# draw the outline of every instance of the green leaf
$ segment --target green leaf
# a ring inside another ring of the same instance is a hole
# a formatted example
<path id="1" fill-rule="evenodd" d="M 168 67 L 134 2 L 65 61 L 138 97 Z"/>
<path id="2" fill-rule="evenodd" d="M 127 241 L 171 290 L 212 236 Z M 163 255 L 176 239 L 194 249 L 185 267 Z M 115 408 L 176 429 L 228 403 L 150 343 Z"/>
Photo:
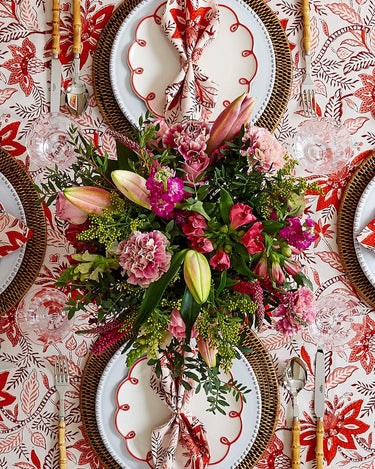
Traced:
<path id="1" fill-rule="evenodd" d="M 226 287 L 227 283 L 227 272 L 228 271 L 224 270 L 221 275 L 220 279 L 220 283 L 218 288 L 217 289 L 216 296 L 218 297 L 223 289 Z"/>
<path id="2" fill-rule="evenodd" d="M 138 330 L 147 319 L 157 306 L 163 296 L 165 290 L 182 265 L 186 253 L 186 249 L 174 255 L 171 261 L 169 270 L 157 281 L 152 283 L 148 288 L 144 296 L 136 318 L 133 329 L 136 334 Z"/>
<path id="3" fill-rule="evenodd" d="M 116 141 L 117 159 L 114 160 L 109 158 L 106 162 L 106 175 L 110 180 L 111 172 L 118 169 L 125 170 L 132 170 L 130 163 L 136 157 L 133 151 L 129 149 L 119 141 Z"/>
<path id="4" fill-rule="evenodd" d="M 193 326 L 197 318 L 200 311 L 201 305 L 196 302 L 193 297 L 188 288 L 186 288 L 182 300 L 181 308 L 180 313 L 183 320 L 186 326 L 186 338 L 188 342 L 190 340 L 191 332 Z"/>
<path id="5" fill-rule="evenodd" d="M 201 215 L 206 219 L 209 221 L 210 219 L 209 215 L 206 212 L 203 206 L 203 204 L 200 200 L 192 202 L 193 201 L 188 201 L 192 199 L 187 199 L 189 200 L 182 204 L 175 204 L 175 207 L 182 210 L 188 210 L 193 211 L 200 214 Z"/>
<path id="6" fill-rule="evenodd" d="M 225 189 L 221 188 L 220 193 L 220 202 L 219 206 L 222 219 L 223 219 L 224 223 L 229 224 L 230 221 L 229 216 L 230 211 L 234 204 L 232 199 L 230 195 Z"/>

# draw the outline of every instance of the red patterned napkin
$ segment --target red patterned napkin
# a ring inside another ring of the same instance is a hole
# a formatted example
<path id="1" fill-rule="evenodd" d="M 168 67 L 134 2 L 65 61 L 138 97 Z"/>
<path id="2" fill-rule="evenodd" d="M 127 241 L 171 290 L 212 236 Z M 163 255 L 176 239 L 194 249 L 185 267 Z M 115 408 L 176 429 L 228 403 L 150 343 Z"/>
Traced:
<path id="1" fill-rule="evenodd" d="M 363 229 L 357 237 L 357 241 L 366 248 L 374 252 L 375 252 L 375 219 L 374 219 Z"/>
<path id="2" fill-rule="evenodd" d="M 0 202 L 0 259 L 10 253 L 20 248 L 26 241 L 30 239 L 33 233 L 24 223 L 5 211 L 3 207 Z"/>
<path id="3" fill-rule="evenodd" d="M 216 98 L 218 91 L 217 85 L 201 70 L 198 63 L 204 48 L 216 35 L 219 23 L 219 10 L 216 0 L 167 0 L 166 8 L 161 21 L 161 27 L 180 55 L 181 68 L 174 82 L 167 87 L 166 94 L 165 119 L 169 124 L 179 121 L 185 117 L 195 120 L 208 119 L 216 103 Z"/>
<path id="4" fill-rule="evenodd" d="M 162 364 L 162 372 L 160 378 L 157 377 L 154 371 L 151 373 L 150 386 L 157 393 L 161 399 L 170 409 L 173 413 L 169 421 L 162 425 L 153 429 L 151 437 L 151 450 L 154 463 L 156 469 L 175 469 L 175 458 L 178 445 L 182 447 L 182 453 L 185 460 L 181 467 L 196 469 L 204 469 L 208 466 L 210 458 L 210 451 L 205 428 L 198 418 L 192 415 L 189 410 L 189 403 L 195 391 L 196 382 L 190 378 L 188 381 L 192 388 L 187 390 L 180 384 L 178 380 L 172 379 L 171 372 L 164 361 Z"/>

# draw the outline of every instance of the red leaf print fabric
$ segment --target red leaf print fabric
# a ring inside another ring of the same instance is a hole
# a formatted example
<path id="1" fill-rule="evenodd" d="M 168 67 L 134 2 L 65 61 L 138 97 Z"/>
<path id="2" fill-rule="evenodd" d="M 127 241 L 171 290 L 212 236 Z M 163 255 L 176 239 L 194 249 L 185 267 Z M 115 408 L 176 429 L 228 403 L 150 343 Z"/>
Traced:
<path id="1" fill-rule="evenodd" d="M 16 399 L 16 397 L 12 395 L 5 391 L 4 390 L 5 385 L 6 385 L 9 374 L 9 372 L 8 371 L 0 373 L 0 407 L 4 407 L 12 404 Z"/>
<path id="2" fill-rule="evenodd" d="M 0 202 L 0 259 L 10 253 L 18 249 L 30 239 L 33 233 L 24 223 L 5 211 L 3 207 Z"/>
<path id="3" fill-rule="evenodd" d="M 169 0 L 162 18 L 161 27 L 180 55 L 181 69 L 175 80 L 166 88 L 165 120 L 171 124 L 186 116 L 192 119 L 208 118 L 214 108 L 218 91 L 217 85 L 203 72 L 198 63 L 204 48 L 213 40 L 216 35 L 219 21 L 219 12 L 216 0 L 187 0 L 181 1 Z"/>
<path id="4" fill-rule="evenodd" d="M 324 418 L 324 443 L 323 441 L 324 455 L 329 466 L 336 455 L 338 448 L 352 449 L 356 449 L 356 443 L 353 436 L 366 432 L 370 426 L 358 419 L 361 409 L 363 401 L 359 400 L 344 407 L 344 401 L 340 402 L 336 396 L 333 403 L 326 402 L 327 409 Z M 308 446 L 306 461 L 311 461 L 315 459 L 316 430 L 316 426 L 314 422 L 310 421 L 308 426 L 302 425 L 301 440 L 301 445 Z"/>

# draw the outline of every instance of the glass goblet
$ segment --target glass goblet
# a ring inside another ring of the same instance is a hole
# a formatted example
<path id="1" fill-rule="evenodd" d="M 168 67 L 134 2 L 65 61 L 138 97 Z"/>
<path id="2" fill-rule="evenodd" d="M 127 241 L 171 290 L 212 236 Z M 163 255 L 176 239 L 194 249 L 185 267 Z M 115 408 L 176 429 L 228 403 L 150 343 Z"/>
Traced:
<path id="1" fill-rule="evenodd" d="M 340 293 L 331 293 L 331 294 L 323 296 L 318 299 L 316 304 L 317 310 L 315 320 L 309 327 L 309 332 L 310 336 L 316 344 L 327 350 L 341 350 L 345 348 L 355 341 L 362 334 L 365 324 L 366 311 L 362 304 L 354 297 Z"/>
<path id="2" fill-rule="evenodd" d="M 41 167 L 53 167 L 56 163 L 60 169 L 65 169 L 76 161 L 76 157 L 73 146 L 69 142 L 69 137 L 68 133 L 73 121 L 63 114 L 59 113 L 49 113 L 42 115 L 34 121 L 26 136 L 26 146 L 32 162 L 34 162 Z"/>
<path id="3" fill-rule="evenodd" d="M 345 126 L 339 124 L 332 119 L 326 118 L 313 118 L 307 120 L 299 126 L 295 137 L 294 146 L 294 155 L 304 169 L 316 175 L 324 175 L 339 174 L 343 172 L 352 155 L 351 139 L 348 131 Z"/>
<path id="4" fill-rule="evenodd" d="M 17 308 L 15 318 L 17 324 L 23 336 L 35 344 L 47 346 L 56 343 L 60 342 L 68 335 L 72 328 L 72 322 L 68 318 L 68 312 L 63 309 L 69 299 L 63 292 L 55 288 L 47 287 L 38 288 L 34 287 L 26 294 L 20 302 Z"/>

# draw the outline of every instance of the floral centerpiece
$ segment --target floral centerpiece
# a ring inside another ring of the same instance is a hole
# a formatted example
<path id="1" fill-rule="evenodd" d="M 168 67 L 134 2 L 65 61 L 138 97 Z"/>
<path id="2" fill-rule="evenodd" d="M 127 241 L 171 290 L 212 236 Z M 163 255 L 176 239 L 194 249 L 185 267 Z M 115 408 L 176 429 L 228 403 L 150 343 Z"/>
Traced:
<path id="1" fill-rule="evenodd" d="M 130 136 L 118 136 L 117 155 L 101 154 L 100 149 L 72 130 L 71 137 L 78 158 L 71 171 L 60 173 L 58 168 L 49 170 L 48 182 L 39 189 L 47 205 L 56 199 L 57 216 L 67 223 L 66 236 L 76 249 L 69 266 L 61 275 L 57 285 L 70 291 L 71 297 L 67 306 L 71 317 L 90 303 L 95 305 L 97 314 L 87 331 L 100 335 L 92 350 L 97 353 L 126 336 L 128 366 L 145 353 L 160 374 L 160 358 L 165 357 L 174 376 L 188 389 L 188 378 L 196 379 L 208 394 L 212 411 L 223 406 L 222 394 L 229 391 L 241 392 L 241 385 L 221 382 L 217 377 L 219 369 L 228 371 L 242 344 L 247 326 L 261 328 L 264 320 L 273 321 L 276 329 L 289 334 L 298 332 L 315 318 L 314 298 L 297 256 L 314 241 L 313 221 L 304 215 L 307 181 L 293 175 L 296 163 L 268 130 L 247 124 L 255 102 L 254 98 L 243 94 L 223 111 L 211 128 L 204 122 L 186 120 L 168 127 L 164 120 L 142 119 Z"/>

